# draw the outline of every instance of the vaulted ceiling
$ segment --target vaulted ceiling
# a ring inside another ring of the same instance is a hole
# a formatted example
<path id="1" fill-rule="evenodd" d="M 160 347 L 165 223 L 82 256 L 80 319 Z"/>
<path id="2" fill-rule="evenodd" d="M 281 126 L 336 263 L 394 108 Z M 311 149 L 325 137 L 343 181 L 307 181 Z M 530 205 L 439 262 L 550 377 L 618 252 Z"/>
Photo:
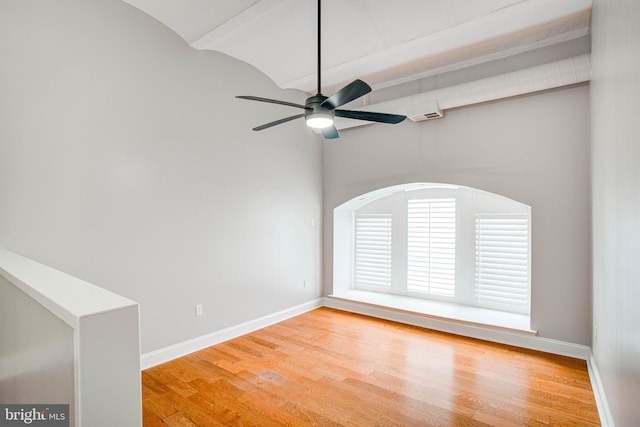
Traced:
<path id="1" fill-rule="evenodd" d="M 322 4 L 322 42 L 323 88 L 335 88 L 360 77 L 375 88 L 383 88 L 501 58 L 582 37 L 588 34 L 592 0 L 324 0 Z M 152 16 L 172 29 L 194 48 L 219 51 L 251 64 L 266 74 L 280 87 L 316 92 L 316 0 L 124 0 Z"/>

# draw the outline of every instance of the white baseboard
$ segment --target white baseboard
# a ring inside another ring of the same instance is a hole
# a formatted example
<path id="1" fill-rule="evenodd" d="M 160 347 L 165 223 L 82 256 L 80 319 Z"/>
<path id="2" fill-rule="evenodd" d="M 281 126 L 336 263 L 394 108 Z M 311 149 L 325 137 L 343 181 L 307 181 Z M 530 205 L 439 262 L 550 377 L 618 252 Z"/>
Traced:
<path id="1" fill-rule="evenodd" d="M 613 419 L 603 386 L 602 382 L 595 359 L 591 351 L 587 360 L 587 366 L 592 387 L 597 406 L 602 427 L 615 427 Z"/>
<path id="2" fill-rule="evenodd" d="M 323 306 L 324 299 L 320 298 L 315 300 L 246 322 L 186 341 L 147 353 L 141 355 L 141 369 L 144 370 L 186 355 L 254 331 Z"/>
<path id="3" fill-rule="evenodd" d="M 529 334 L 506 330 L 500 328 L 486 327 L 478 325 L 403 311 L 354 301 L 348 301 L 336 298 L 324 297 L 324 306 L 393 321 L 464 336 L 535 350 L 587 360 L 589 360 L 590 348 L 587 346 L 550 339 Z"/>

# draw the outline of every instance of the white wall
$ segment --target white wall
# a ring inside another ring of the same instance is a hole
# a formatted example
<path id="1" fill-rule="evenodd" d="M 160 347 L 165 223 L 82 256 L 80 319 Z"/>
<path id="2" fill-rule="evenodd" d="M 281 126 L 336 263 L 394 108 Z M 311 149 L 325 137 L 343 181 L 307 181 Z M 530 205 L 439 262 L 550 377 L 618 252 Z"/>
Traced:
<path id="1" fill-rule="evenodd" d="M 142 352 L 148 352 L 314 299 L 320 295 L 321 224 L 321 140 L 307 132 L 301 121 L 258 133 L 249 128 L 290 114 L 290 109 L 234 99 L 235 95 L 248 94 L 302 101 L 303 93 L 279 91 L 267 78 L 248 65 L 217 53 L 196 51 L 160 23 L 119 0 L 63 0 L 52 2 L 29 0 L 3 0 L 0 9 L 0 246 L 140 302 Z M 195 318 L 195 304 L 203 304 L 204 316 Z"/>
<path id="2" fill-rule="evenodd" d="M 503 195 L 532 207 L 532 288 L 531 325 L 541 336 L 579 344 L 590 344 L 590 219 L 589 86 L 580 86 L 445 112 L 445 118 L 436 121 L 417 123 L 406 121 L 396 126 L 374 125 L 342 132 L 344 138 L 325 142 L 324 161 L 325 233 L 325 292 L 331 293 L 333 209 L 351 198 L 379 188 L 410 182 L 439 182 L 463 185 Z"/>
<path id="3" fill-rule="evenodd" d="M 74 417 L 74 330 L 68 325 L 7 280 L 0 273 L 0 401 L 4 404 L 70 404 L 69 416 Z M 74 425 L 75 417 L 70 424 Z"/>
<path id="4" fill-rule="evenodd" d="M 592 14 L 593 66 L 592 96 L 593 208 L 593 274 L 594 326 L 593 351 L 615 424 L 619 427 L 640 425 L 640 333 L 640 211 L 640 3 L 636 0 L 595 0 Z"/>

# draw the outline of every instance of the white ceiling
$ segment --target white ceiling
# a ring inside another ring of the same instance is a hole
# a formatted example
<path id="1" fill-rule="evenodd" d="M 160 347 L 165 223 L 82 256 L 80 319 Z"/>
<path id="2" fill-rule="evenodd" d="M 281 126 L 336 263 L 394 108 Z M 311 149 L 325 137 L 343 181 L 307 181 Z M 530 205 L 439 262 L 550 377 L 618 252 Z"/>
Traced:
<path id="1" fill-rule="evenodd" d="M 356 78 L 362 78 L 375 88 L 387 87 L 581 37 L 588 34 L 592 0 L 324 0 L 322 4 L 322 76 L 323 92 L 330 94 L 338 87 Z M 266 74 L 281 88 L 295 88 L 308 92 L 316 92 L 316 0 L 124 0 L 159 20 L 180 35 L 195 48 L 219 51 L 251 64 Z"/>

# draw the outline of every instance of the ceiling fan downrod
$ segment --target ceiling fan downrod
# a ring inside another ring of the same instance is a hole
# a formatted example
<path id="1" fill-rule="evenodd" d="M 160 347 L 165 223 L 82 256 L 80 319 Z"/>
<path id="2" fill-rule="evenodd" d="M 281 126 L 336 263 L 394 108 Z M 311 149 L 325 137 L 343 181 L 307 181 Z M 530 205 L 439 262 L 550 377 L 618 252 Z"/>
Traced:
<path id="1" fill-rule="evenodd" d="M 321 94 L 321 0 L 318 0 L 317 3 L 317 90 L 316 95 Z"/>

